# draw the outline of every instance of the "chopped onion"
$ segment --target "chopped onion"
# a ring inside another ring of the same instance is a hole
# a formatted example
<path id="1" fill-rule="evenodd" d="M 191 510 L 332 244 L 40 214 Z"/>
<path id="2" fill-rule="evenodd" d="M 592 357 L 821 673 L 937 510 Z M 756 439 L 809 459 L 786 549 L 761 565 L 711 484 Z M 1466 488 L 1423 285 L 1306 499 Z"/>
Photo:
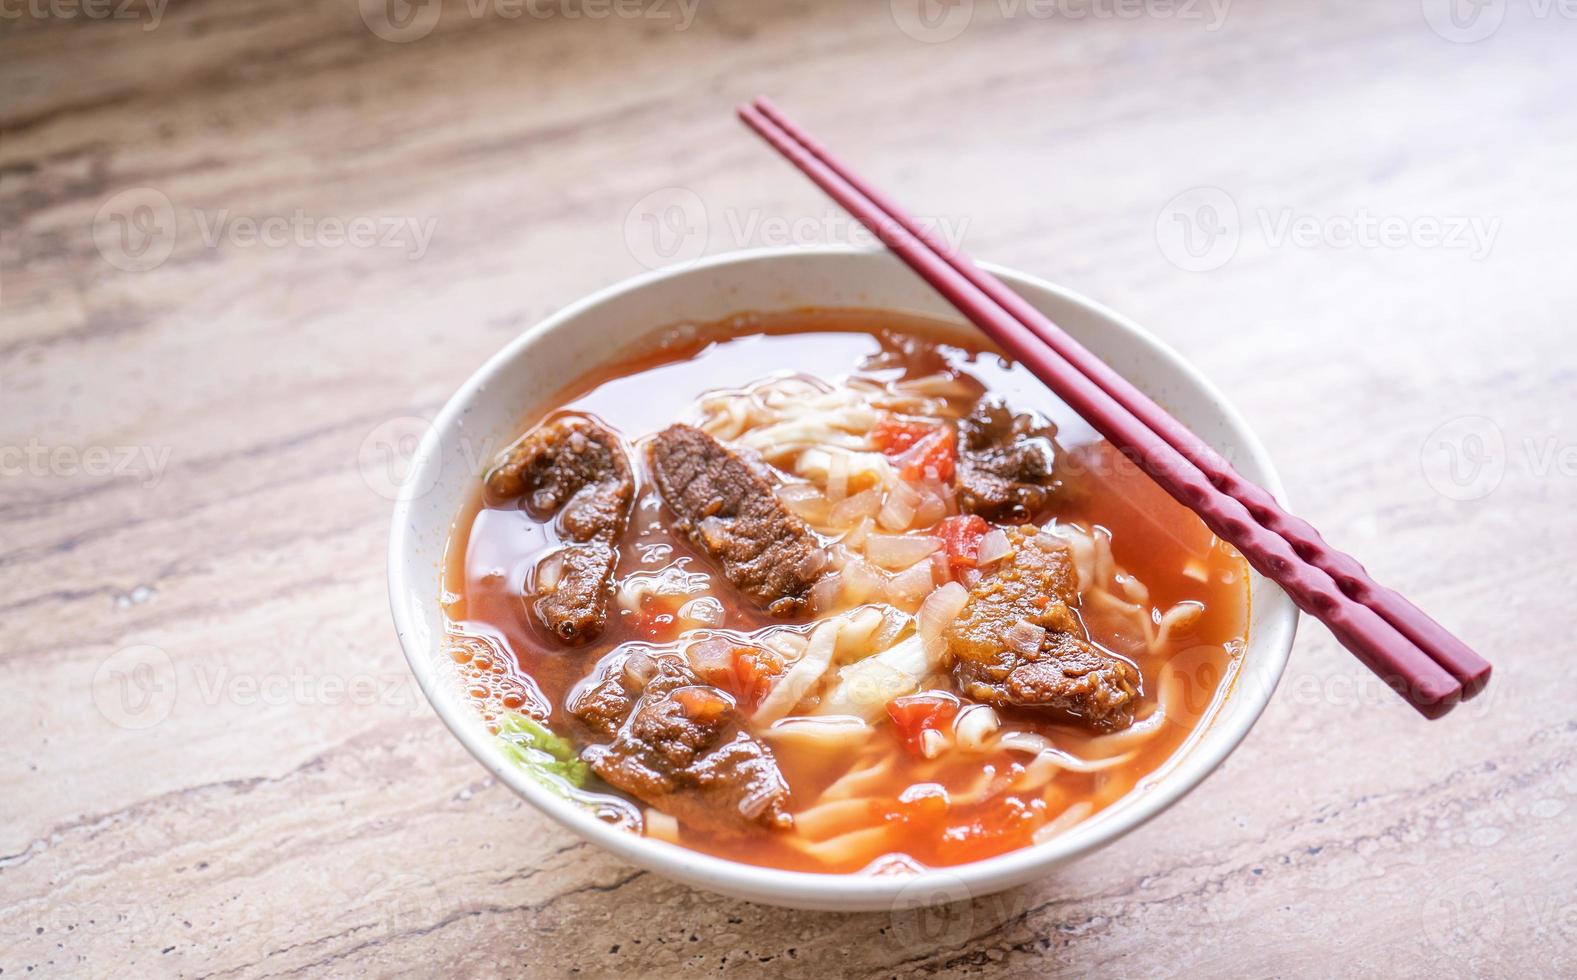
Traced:
<path id="1" fill-rule="evenodd" d="M 940 755 L 947 747 L 948 741 L 946 737 L 941 731 L 934 729 L 926 729 L 921 732 L 919 743 L 922 756 L 928 759 L 933 759 Z"/>
<path id="2" fill-rule="evenodd" d="M 721 602 L 712 596 L 703 596 L 688 601 L 679 607 L 678 612 L 679 618 L 699 625 L 717 627 L 723 624 L 725 616 L 725 610 Z"/>
<path id="3" fill-rule="evenodd" d="M 920 500 L 918 492 L 909 484 L 902 480 L 897 480 L 888 492 L 885 503 L 882 507 L 877 518 L 879 524 L 884 528 L 891 531 L 902 531 L 910 527 L 916 516 L 916 510 Z"/>
<path id="4" fill-rule="evenodd" d="M 869 563 L 858 557 L 847 562 L 842 570 L 844 601 L 851 605 L 856 605 L 869 601 L 882 593 L 885 585 L 885 577 Z"/>
<path id="5" fill-rule="evenodd" d="M 945 500 L 940 489 L 940 484 L 935 481 L 927 481 L 920 489 L 913 525 L 919 527 L 930 527 L 947 516 L 948 512 Z"/>
<path id="6" fill-rule="evenodd" d="M 865 542 L 865 555 L 877 565 L 893 570 L 909 568 L 927 557 L 941 546 L 939 539 L 925 535 L 895 535 L 870 533 Z"/>
<path id="7" fill-rule="evenodd" d="M 831 507 L 827 517 L 827 523 L 838 528 L 849 527 L 866 518 L 875 516 L 881 508 L 881 498 L 878 490 L 872 488 L 847 497 Z"/>
<path id="8" fill-rule="evenodd" d="M 1002 633 L 1002 641 L 1009 649 L 1026 656 L 1031 656 L 1039 652 L 1046 639 L 1046 629 L 1020 619 Z"/>
<path id="9" fill-rule="evenodd" d="M 916 608 L 933 589 L 935 584 L 932 573 L 932 566 L 930 562 L 920 562 L 893 576 L 886 585 L 889 601 L 901 608 Z"/>
<path id="10" fill-rule="evenodd" d="M 713 515 L 704 517 L 698 524 L 699 531 L 711 550 L 720 550 L 727 540 L 725 522 Z"/>
<path id="11" fill-rule="evenodd" d="M 776 490 L 778 498 L 791 513 L 814 525 L 825 525 L 828 520 L 831 504 L 821 490 L 809 483 L 785 484 Z"/>
<path id="12" fill-rule="evenodd" d="M 863 517 L 854 528 L 847 532 L 841 540 L 847 547 L 858 549 L 863 549 L 867 537 L 873 527 L 873 523 L 870 517 Z"/>
<path id="13" fill-rule="evenodd" d="M 786 483 L 776 488 L 776 493 L 780 500 L 786 503 L 797 500 L 818 498 L 825 496 L 817 487 L 810 483 Z"/>
<path id="14" fill-rule="evenodd" d="M 932 592 L 924 601 L 917 614 L 918 631 L 927 651 L 934 659 L 940 657 L 944 632 L 961 613 L 969 598 L 967 590 L 957 583 L 948 583 Z"/>
<path id="15" fill-rule="evenodd" d="M 646 653 L 637 651 L 626 658 L 622 666 L 624 674 L 637 688 L 644 687 L 657 673 L 658 665 L 652 657 Z"/>
<path id="16" fill-rule="evenodd" d="M 680 831 L 678 821 L 673 817 L 654 808 L 645 808 L 644 813 L 645 836 L 676 844 L 680 843 Z"/>
<path id="17" fill-rule="evenodd" d="M 939 549 L 930 556 L 934 567 L 934 577 L 937 582 L 946 582 L 952 580 L 952 565 L 945 550 Z"/>
<path id="18" fill-rule="evenodd" d="M 977 566 L 987 566 L 1011 555 L 1014 550 L 1003 529 L 997 528 L 990 531 L 980 539 L 976 557 Z"/>
<path id="19" fill-rule="evenodd" d="M 838 572 L 830 572 L 816 581 L 811 590 L 811 600 L 813 609 L 819 613 L 831 611 L 835 607 L 838 595 L 842 587 L 842 575 Z"/>
<path id="20" fill-rule="evenodd" d="M 702 678 L 709 681 L 714 678 L 729 675 L 733 671 L 735 658 L 733 652 L 737 644 L 727 638 L 712 636 L 691 643 L 685 648 L 684 652 L 691 665 Z"/>
<path id="21" fill-rule="evenodd" d="M 828 467 L 826 495 L 835 504 L 841 502 L 847 495 L 849 467 L 849 457 L 842 453 L 832 454 Z"/>
<path id="22" fill-rule="evenodd" d="M 539 563 L 536 570 L 536 582 L 537 590 L 541 592 L 553 592 L 557 587 L 562 575 L 564 559 L 562 551 L 555 551 Z"/>

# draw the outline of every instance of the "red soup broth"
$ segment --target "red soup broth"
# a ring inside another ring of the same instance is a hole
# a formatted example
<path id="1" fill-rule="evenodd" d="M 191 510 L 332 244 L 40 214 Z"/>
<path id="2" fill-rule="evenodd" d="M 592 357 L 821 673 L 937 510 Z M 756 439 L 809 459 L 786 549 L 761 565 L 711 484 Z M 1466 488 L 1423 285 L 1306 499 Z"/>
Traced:
<path id="1" fill-rule="evenodd" d="M 1117 563 L 1146 586 L 1154 610 L 1196 601 L 1205 611 L 1157 656 L 1130 655 L 1142 677 L 1140 719 L 1154 709 L 1164 677 L 1171 686 L 1165 721 L 1116 766 L 1093 772 L 1064 771 L 1032 793 L 999 792 L 979 803 L 947 803 L 992 780 L 1008 783 L 1030 758 L 1021 752 L 959 753 L 928 761 L 902 749 L 893 724 L 881 724 L 872 742 L 885 764 L 860 778 L 856 802 L 835 809 L 833 835 L 860 831 L 859 847 L 816 849 L 766 830 L 745 837 L 709 834 L 682 826 L 680 842 L 701 852 L 756 865 L 803 871 L 877 872 L 910 866 L 946 866 L 991 857 L 1032 843 L 1035 831 L 1061 817 L 1092 813 L 1112 804 L 1162 768 L 1204 725 L 1230 686 L 1248 631 L 1248 573 L 1242 558 L 1106 443 L 1026 369 L 1002 356 L 985 341 L 961 342 L 935 322 L 907 315 L 861 310 L 802 310 L 657 331 L 646 348 L 577 379 L 520 420 L 517 435 L 558 410 L 592 415 L 631 441 L 692 415 L 702 394 L 791 371 L 831 379 L 857 372 L 865 361 L 907 338 L 907 374 L 930 374 L 939 369 L 970 375 L 1016 411 L 1033 411 L 1055 423 L 1067 467 L 1082 491 L 1048 517 L 1105 528 Z M 610 608 L 607 628 L 593 644 L 570 649 L 558 644 L 523 610 L 527 577 L 543 553 L 558 544 L 551 522 L 540 522 L 515 503 L 484 503 L 479 475 L 476 489 L 455 523 L 443 570 L 453 659 L 480 713 L 492 725 L 505 710 L 545 717 L 557 733 L 574 731 L 564 710 L 565 694 L 609 652 L 625 642 L 664 638 L 661 618 Z M 618 577 L 688 556 L 703 569 L 707 560 L 659 522 L 661 506 L 641 473 L 632 520 L 621 549 Z M 846 773 L 849 759 L 784 740 L 772 746 L 799 811 L 817 802 L 823 790 Z M 1083 730 L 997 709 L 1005 728 L 1041 733 L 1075 756 L 1094 737 Z M 781 623 L 744 602 L 724 599 L 726 629 L 749 631 Z M 1123 638 L 1104 634 L 1099 616 L 1084 615 L 1091 641 L 1117 650 Z M 592 778 L 587 791 L 621 795 Z"/>

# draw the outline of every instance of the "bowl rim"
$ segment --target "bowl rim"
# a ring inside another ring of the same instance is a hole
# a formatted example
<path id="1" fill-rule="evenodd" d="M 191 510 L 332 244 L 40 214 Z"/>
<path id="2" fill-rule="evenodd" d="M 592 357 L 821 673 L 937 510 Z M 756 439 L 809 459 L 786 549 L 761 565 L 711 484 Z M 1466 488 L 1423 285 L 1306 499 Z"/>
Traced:
<path id="1" fill-rule="evenodd" d="M 1159 770 L 1154 784 L 1106 811 L 1108 818 L 1085 822 L 1048 840 L 983 860 L 900 875 L 842 874 L 783 870 L 733 861 L 616 828 L 539 783 L 508 762 L 475 718 L 460 715 L 467 706 L 440 691 L 432 658 L 405 598 L 411 595 L 403 558 L 413 544 L 412 500 L 404 488 L 425 486 L 428 467 L 443 465 L 439 453 L 442 435 L 462 419 L 468 402 L 494 376 L 548 334 L 600 304 L 669 279 L 749 264 L 810 255 L 865 257 L 889 254 L 879 246 L 817 245 L 754 248 L 723 253 L 683 264 L 656 269 L 611 284 L 539 320 L 490 357 L 452 394 L 424 432 L 394 506 L 387 554 L 390 607 L 403 653 L 428 702 L 451 733 L 498 780 L 561 825 L 635 865 L 725 894 L 794 907 L 845 908 L 893 908 L 976 897 L 1021 883 L 1111 843 L 1144 825 L 1194 789 L 1236 749 L 1267 707 L 1289 661 L 1299 611 L 1272 582 L 1250 615 L 1256 622 L 1248 644 L 1262 666 L 1252 685 L 1240 671 L 1226 699 L 1249 698 L 1250 705 L 1225 718 L 1220 711 L 1209 723 L 1210 730 L 1225 726 L 1225 736 L 1210 744 L 1197 744 Z M 1199 389 L 1239 441 L 1238 451 L 1263 475 L 1261 485 L 1285 504 L 1285 490 L 1266 449 L 1242 416 L 1210 380 L 1155 334 L 1102 304 L 1042 278 L 983 261 L 979 265 L 1011 286 L 1040 290 L 1085 309 L 1125 332 Z"/>

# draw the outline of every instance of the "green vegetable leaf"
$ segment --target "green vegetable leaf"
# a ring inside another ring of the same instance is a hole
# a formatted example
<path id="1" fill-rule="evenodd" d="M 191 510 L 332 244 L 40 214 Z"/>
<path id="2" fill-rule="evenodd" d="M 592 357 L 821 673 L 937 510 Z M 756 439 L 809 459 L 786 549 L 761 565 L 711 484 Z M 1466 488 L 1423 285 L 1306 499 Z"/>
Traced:
<path id="1" fill-rule="evenodd" d="M 586 782 L 588 770 L 569 741 L 559 736 L 535 719 L 515 713 L 507 713 L 500 720 L 498 738 L 508 756 L 518 765 L 544 785 L 561 792 L 566 788 L 582 788 Z"/>

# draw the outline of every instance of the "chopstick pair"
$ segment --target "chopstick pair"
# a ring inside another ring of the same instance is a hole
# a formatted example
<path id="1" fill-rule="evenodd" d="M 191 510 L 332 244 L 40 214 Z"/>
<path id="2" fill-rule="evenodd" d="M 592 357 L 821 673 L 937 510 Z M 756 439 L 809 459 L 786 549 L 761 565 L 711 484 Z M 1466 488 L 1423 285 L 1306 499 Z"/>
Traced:
<path id="1" fill-rule="evenodd" d="M 1492 665 L 1399 594 L 1372 581 L 1357 560 L 1331 547 L 1310 524 L 1284 511 L 1270 493 L 1245 478 L 1207 444 L 1001 282 L 930 233 L 787 118 L 765 98 L 737 110 L 745 122 L 867 228 L 997 344 L 1023 364 L 1118 449 L 1136 461 L 1168 493 L 1199 516 L 1214 533 L 1237 548 L 1254 568 L 1281 586 L 1301 609 L 1325 623 L 1343 646 L 1426 717 L 1437 718 L 1484 688 Z"/>

